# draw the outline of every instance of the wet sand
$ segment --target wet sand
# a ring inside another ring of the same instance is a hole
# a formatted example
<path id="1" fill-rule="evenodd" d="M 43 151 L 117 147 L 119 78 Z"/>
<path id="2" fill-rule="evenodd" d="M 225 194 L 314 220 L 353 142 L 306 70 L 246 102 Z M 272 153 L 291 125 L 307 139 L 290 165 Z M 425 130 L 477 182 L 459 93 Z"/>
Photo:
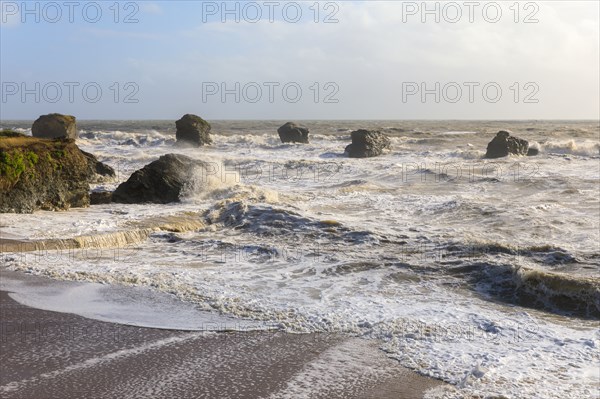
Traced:
<path id="1" fill-rule="evenodd" d="M 73 314 L 42 310 L 22 305 L 11 298 L 6 291 L 0 291 L 1 342 L 0 347 L 0 397 L 8 398 L 193 398 L 422 398 L 425 390 L 443 384 L 435 379 L 423 377 L 401 366 L 378 350 L 375 342 L 334 334 L 290 334 L 277 331 L 242 331 L 222 332 L 180 331 L 138 327 L 94 320 Z M 37 284 L 54 284 L 53 280 L 37 278 Z M 0 271 L 5 277 L 13 272 Z"/>

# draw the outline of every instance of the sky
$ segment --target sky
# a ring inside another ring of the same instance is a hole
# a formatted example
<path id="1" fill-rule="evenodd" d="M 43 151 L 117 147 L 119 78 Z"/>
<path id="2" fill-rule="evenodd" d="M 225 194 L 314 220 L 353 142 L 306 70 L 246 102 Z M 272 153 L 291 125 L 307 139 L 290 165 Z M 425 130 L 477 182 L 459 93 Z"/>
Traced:
<path id="1" fill-rule="evenodd" d="M 0 40 L 1 120 L 34 119 L 43 114 L 54 112 L 74 115 L 79 119 L 176 119 L 188 112 L 210 119 L 532 119 L 600 119 L 600 10 L 598 1 L 495 2 L 311 1 L 222 2 L 182 1 L 67 1 L 46 2 L 0 1 Z"/>

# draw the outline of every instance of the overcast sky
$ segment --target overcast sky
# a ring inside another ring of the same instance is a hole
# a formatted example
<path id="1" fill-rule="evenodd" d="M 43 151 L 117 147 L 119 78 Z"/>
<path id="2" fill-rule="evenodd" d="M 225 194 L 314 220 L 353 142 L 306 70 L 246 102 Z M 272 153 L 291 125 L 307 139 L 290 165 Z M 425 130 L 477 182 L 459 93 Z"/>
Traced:
<path id="1" fill-rule="evenodd" d="M 61 2 L 28 2 L 1 1 L 0 36 L 2 96 L 1 119 L 34 119 L 41 114 L 57 112 L 75 115 L 80 119 L 175 119 L 188 112 L 214 119 L 600 119 L 599 1 L 520 2 L 516 8 L 512 2 L 428 2 L 426 11 L 420 2 L 381 1 L 295 2 L 228 2 L 226 11 L 222 2 L 185 1 L 133 2 L 74 2 L 70 7 Z"/>

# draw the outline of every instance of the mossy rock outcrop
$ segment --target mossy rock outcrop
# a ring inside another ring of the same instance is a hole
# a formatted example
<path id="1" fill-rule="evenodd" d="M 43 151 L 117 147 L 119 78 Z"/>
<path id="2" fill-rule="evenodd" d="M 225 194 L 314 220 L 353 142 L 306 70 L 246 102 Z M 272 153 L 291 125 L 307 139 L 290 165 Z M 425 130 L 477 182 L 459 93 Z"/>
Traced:
<path id="1" fill-rule="evenodd" d="M 0 136 L 0 212 L 30 213 L 38 209 L 49 210 L 65 210 L 71 207 L 86 207 L 90 204 L 89 182 L 96 177 L 91 171 L 89 158 L 78 148 L 72 139 L 56 139 L 50 140 L 21 135 L 11 131 L 1 131 Z"/>

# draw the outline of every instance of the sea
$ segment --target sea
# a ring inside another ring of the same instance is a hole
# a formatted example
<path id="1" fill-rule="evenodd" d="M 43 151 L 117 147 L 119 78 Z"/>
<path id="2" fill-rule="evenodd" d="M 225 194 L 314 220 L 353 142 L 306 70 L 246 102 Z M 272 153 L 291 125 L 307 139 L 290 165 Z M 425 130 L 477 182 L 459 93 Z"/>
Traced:
<path id="1" fill-rule="evenodd" d="M 287 121 L 211 121 L 214 145 L 188 149 L 176 145 L 174 121 L 78 121 L 79 146 L 116 170 L 117 178 L 92 185 L 94 191 L 113 190 L 141 167 L 168 153 L 181 153 L 212 165 L 203 172 L 190 172 L 190 183 L 177 204 L 106 204 L 60 212 L 39 211 L 32 214 L 1 214 L 0 238 L 38 240 L 100 235 L 106 239 L 100 248 L 3 254 L 1 267 L 63 280 L 80 280 L 120 286 L 142 286 L 171 295 L 180 302 L 214 313 L 292 333 L 341 333 L 376 341 L 385 354 L 418 373 L 447 381 L 453 385 L 428 393 L 429 397 L 600 398 L 600 121 L 299 121 L 310 129 L 310 144 L 281 144 L 276 129 Z M 379 130 L 391 137 L 391 150 L 375 158 L 351 159 L 343 155 L 352 131 L 360 128 Z M 158 231 L 125 246 L 109 241 L 152 219 L 173 217 L 203 221 L 203 229 Z M 499 130 L 508 130 L 540 151 L 538 156 L 483 159 L 487 144 Z M 31 134 L 31 121 L 0 121 L 0 126 Z"/>

